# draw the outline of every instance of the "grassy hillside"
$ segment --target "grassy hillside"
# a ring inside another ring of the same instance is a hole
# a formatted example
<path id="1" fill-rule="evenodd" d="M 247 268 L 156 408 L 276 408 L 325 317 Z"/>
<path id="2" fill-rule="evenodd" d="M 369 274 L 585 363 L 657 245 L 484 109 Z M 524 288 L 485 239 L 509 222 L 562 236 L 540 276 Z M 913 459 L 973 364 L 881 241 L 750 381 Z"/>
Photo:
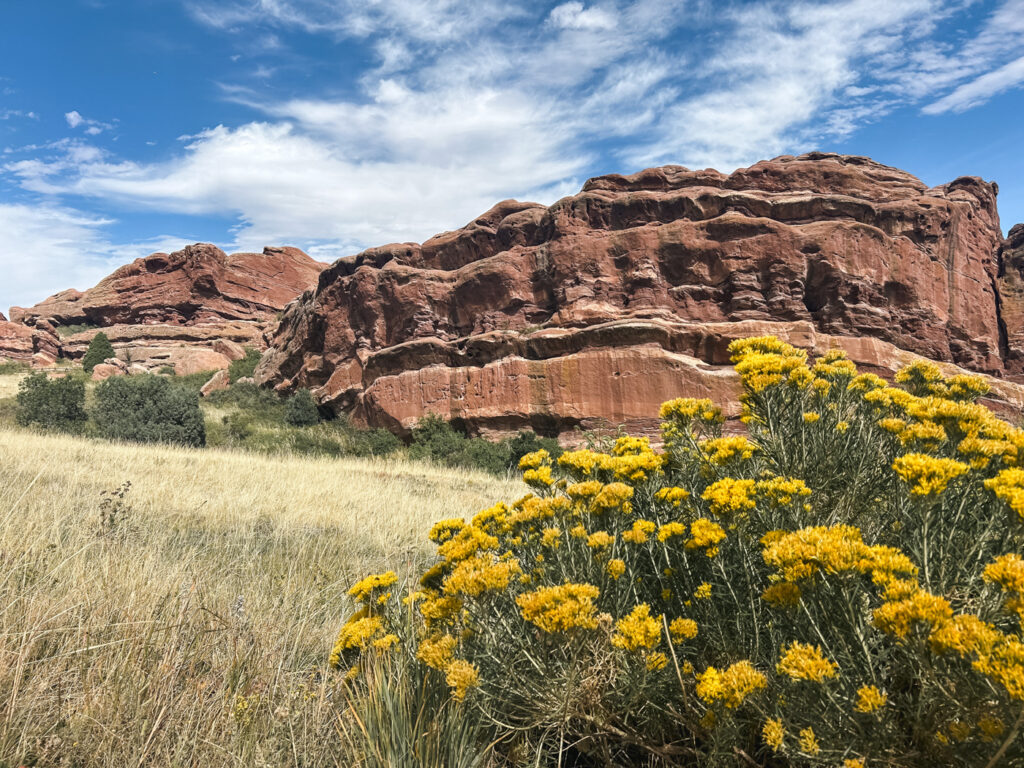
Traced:
<path id="1" fill-rule="evenodd" d="M 0 766 L 37 765 L 109 766 L 170 765 L 349 765 L 337 733 L 344 702 L 337 675 L 326 670 L 326 655 L 350 606 L 343 593 L 359 574 L 385 567 L 408 573 L 426 557 L 423 532 L 436 519 L 469 513 L 521 491 L 516 481 L 398 461 L 318 459 L 118 444 L 0 429 Z M 109 493 L 130 482 L 123 499 Z"/>

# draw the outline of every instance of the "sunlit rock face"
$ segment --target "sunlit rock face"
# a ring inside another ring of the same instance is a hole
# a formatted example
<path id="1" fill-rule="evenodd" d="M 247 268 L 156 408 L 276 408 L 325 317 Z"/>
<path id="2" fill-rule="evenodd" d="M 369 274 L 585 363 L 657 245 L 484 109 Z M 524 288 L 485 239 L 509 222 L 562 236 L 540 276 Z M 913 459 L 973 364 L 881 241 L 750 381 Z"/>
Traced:
<path id="1" fill-rule="evenodd" d="M 730 174 L 672 166 L 592 179 L 576 194 L 549 206 L 505 200 L 463 228 L 417 243 L 386 245 L 340 260 L 320 274 L 316 288 L 288 307 L 257 372 L 257 380 L 285 391 L 310 387 L 322 403 L 363 423 L 405 432 L 428 411 L 460 422 L 476 433 L 497 434 L 528 427 L 550 434 L 622 423 L 635 432 L 653 433 L 659 403 L 682 394 L 735 402 L 737 383 L 728 366 L 726 347 L 732 338 L 772 332 L 815 353 L 842 346 L 866 370 L 888 373 L 919 356 L 999 377 L 1020 373 L 1024 363 L 1024 254 L 1001 240 L 994 185 L 968 176 L 931 189 L 911 174 L 859 157 L 815 153 L 766 161 Z M 1006 381 L 997 384 L 1003 402 L 1021 403 L 1020 388 Z M 1011 280 L 1017 291 L 1012 322 L 1000 293 Z M 1015 258 L 1022 271 L 1005 268 Z"/>

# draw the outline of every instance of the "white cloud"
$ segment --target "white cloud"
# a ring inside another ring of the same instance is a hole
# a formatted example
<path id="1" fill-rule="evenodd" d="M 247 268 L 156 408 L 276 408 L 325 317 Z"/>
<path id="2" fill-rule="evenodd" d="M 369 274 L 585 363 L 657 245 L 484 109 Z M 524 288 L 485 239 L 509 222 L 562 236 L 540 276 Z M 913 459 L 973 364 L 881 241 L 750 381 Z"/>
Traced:
<path id="1" fill-rule="evenodd" d="M 0 285 L 0 306 L 6 314 L 9 307 L 31 305 L 56 292 L 68 288 L 87 289 L 122 264 L 154 251 L 180 247 L 186 242 L 178 238 L 162 237 L 136 244 L 112 244 L 103 230 L 114 222 L 62 206 L 0 203 L 0 229 L 4 234 L 4 249 L 0 250 L 0 272 L 5 276 Z"/>
<path id="2" fill-rule="evenodd" d="M 97 136 L 105 131 L 114 128 L 113 124 L 86 118 L 76 110 L 65 113 L 65 119 L 69 127 L 76 129 L 85 125 L 84 133 L 90 136 Z"/>
<path id="3" fill-rule="evenodd" d="M 204 24 L 273 50 L 289 29 L 359 41 L 376 59 L 358 74 L 356 95 L 278 98 L 260 84 L 222 83 L 224 97 L 260 111 L 260 120 L 197 131 L 161 163 L 127 162 L 81 138 L 64 140 L 13 159 L 3 168 L 26 189 L 51 196 L 80 195 L 169 213 L 236 216 L 235 250 L 292 242 L 325 259 L 384 242 L 422 239 L 440 230 L 460 226 L 504 196 L 547 202 L 576 190 L 599 151 L 618 146 L 622 171 L 664 161 L 727 170 L 779 153 L 812 148 L 829 139 L 842 138 L 899 106 L 929 100 L 955 110 L 1013 86 L 1015 51 L 1023 36 L 997 34 L 1024 25 L 1024 0 L 1003 1 L 970 36 L 940 45 L 934 38 L 936 26 L 954 18 L 972 0 L 835 0 L 831 2 L 707 2 L 703 0 L 615 0 L 505 3 L 483 0 L 192 0 L 191 13 Z M 82 132 L 109 126 L 69 112 L 68 125 Z"/>
<path id="4" fill-rule="evenodd" d="M 597 7 L 586 8 L 582 2 L 573 1 L 564 3 L 554 8 L 548 17 L 550 22 L 557 27 L 565 29 L 594 30 L 609 30 L 614 29 L 616 21 L 614 14 Z"/>
<path id="5" fill-rule="evenodd" d="M 956 88 L 953 92 L 923 108 L 925 114 L 938 114 L 949 111 L 961 112 L 985 102 L 996 95 L 1024 84 L 1024 56 L 1021 57 L 997 69 L 980 76 Z"/>

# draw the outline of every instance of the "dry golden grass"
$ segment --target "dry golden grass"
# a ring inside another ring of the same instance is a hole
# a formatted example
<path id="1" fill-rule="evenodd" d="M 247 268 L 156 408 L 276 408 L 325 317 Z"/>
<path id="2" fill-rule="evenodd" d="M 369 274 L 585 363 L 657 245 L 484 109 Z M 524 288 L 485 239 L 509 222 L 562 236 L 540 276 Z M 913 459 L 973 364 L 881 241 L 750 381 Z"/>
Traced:
<path id="1" fill-rule="evenodd" d="M 18 390 L 18 386 L 23 376 L 22 374 L 17 374 L 13 375 L 0 375 L 0 399 L 16 397 Z"/>
<path id="2" fill-rule="evenodd" d="M 338 738 L 339 682 L 324 661 L 349 604 L 343 592 L 363 572 L 393 568 L 402 572 L 426 556 L 424 530 L 436 519 L 467 514 L 520 491 L 519 483 L 477 474 L 396 461 L 277 458 L 221 451 L 121 445 L 0 428 L 0 765 L 123 766 L 349 765 Z M 124 500 L 127 511 L 112 524 L 101 522 L 101 494 L 128 480 L 132 485 Z"/>

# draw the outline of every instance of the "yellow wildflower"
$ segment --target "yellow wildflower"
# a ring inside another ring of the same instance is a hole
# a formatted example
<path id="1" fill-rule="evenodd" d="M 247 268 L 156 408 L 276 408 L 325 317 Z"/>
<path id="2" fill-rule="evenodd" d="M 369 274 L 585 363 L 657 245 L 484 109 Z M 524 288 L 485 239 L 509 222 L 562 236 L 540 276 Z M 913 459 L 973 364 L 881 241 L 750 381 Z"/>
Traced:
<path id="1" fill-rule="evenodd" d="M 795 584 L 786 581 L 782 581 L 771 585 L 762 592 L 761 598 L 770 604 L 779 607 L 787 607 L 797 605 L 800 599 L 801 593 L 800 588 Z"/>
<path id="2" fill-rule="evenodd" d="M 983 735 L 983 740 L 987 742 L 991 742 L 1001 737 L 1005 730 L 1005 725 L 999 717 L 986 713 L 979 718 L 978 725 Z"/>
<path id="3" fill-rule="evenodd" d="M 378 574 L 373 574 L 361 580 L 351 587 L 348 594 L 360 602 L 369 602 L 370 598 L 374 591 L 384 589 L 392 585 L 397 582 L 397 575 L 392 571 Z"/>
<path id="4" fill-rule="evenodd" d="M 860 687 L 857 692 L 857 699 L 854 708 L 857 712 L 864 713 L 873 713 L 884 706 L 888 701 L 888 696 L 875 685 Z"/>
<path id="5" fill-rule="evenodd" d="M 781 748 L 784 742 L 785 732 L 781 719 L 775 719 L 769 718 L 764 724 L 762 731 L 762 737 L 764 741 L 773 751 L 778 752 Z"/>
<path id="6" fill-rule="evenodd" d="M 850 425 L 847 421 L 843 420 L 838 422 L 835 427 L 838 432 L 844 433 L 848 430 Z"/>
<path id="7" fill-rule="evenodd" d="M 784 652 L 777 666 L 778 672 L 796 680 L 802 680 L 820 683 L 829 678 L 834 678 L 837 674 L 837 665 L 825 657 L 819 646 L 814 646 L 797 642 L 793 642 Z"/>
<path id="8" fill-rule="evenodd" d="M 524 619 L 534 624 L 544 631 L 550 633 L 567 631 L 575 628 L 594 629 L 597 625 L 596 608 L 593 602 L 599 595 L 598 587 L 588 584 L 566 583 L 559 586 L 549 586 L 517 596 L 516 602 Z"/>
<path id="9" fill-rule="evenodd" d="M 604 486 L 591 503 L 591 509 L 597 513 L 619 509 L 627 514 L 633 510 L 629 501 L 634 495 L 634 489 L 623 483 L 615 482 Z"/>
<path id="10" fill-rule="evenodd" d="M 716 523 L 705 518 L 700 518 L 691 523 L 690 532 L 691 538 L 687 541 L 685 545 L 687 549 L 703 548 L 713 548 L 727 537 L 723 528 Z"/>
<path id="11" fill-rule="evenodd" d="M 452 660 L 453 653 L 458 644 L 457 638 L 451 635 L 443 634 L 421 640 L 416 655 L 418 659 L 428 666 L 443 672 Z"/>
<path id="12" fill-rule="evenodd" d="M 614 541 L 614 536 L 603 530 L 599 530 L 589 535 L 587 539 L 587 546 L 593 549 L 603 549 L 609 547 Z"/>
<path id="13" fill-rule="evenodd" d="M 800 751 L 806 754 L 813 755 L 819 754 L 820 746 L 812 728 L 808 727 L 801 730 L 798 735 L 798 744 Z"/>
<path id="14" fill-rule="evenodd" d="M 948 602 L 943 598 L 933 595 L 922 590 L 907 599 L 885 603 L 874 611 L 873 619 L 875 626 L 888 634 L 901 638 L 907 637 L 913 624 L 919 622 L 926 622 L 934 625 L 943 623 L 952 618 L 952 611 Z"/>
<path id="15" fill-rule="evenodd" d="M 677 522 L 670 522 L 661 526 L 658 531 L 658 541 L 663 542 L 674 536 L 680 536 L 685 535 L 687 530 L 684 524 Z"/>
<path id="16" fill-rule="evenodd" d="M 743 479 L 723 478 L 710 485 L 703 493 L 702 498 L 710 503 L 711 512 L 721 517 L 728 517 L 755 508 L 755 502 L 752 496 L 755 486 L 755 481 L 750 479 Z"/>
<path id="17" fill-rule="evenodd" d="M 755 451 L 758 450 L 758 446 L 742 436 L 727 436 L 704 441 L 699 445 L 707 460 L 714 465 L 723 465 L 734 459 L 738 461 L 750 459 Z"/>
<path id="18" fill-rule="evenodd" d="M 950 459 L 934 457 L 919 453 L 902 455 L 894 461 L 892 467 L 902 479 L 911 486 L 910 491 L 912 495 L 922 495 L 941 494 L 951 480 L 967 472 L 969 468 L 966 464 Z"/>
<path id="19" fill-rule="evenodd" d="M 657 652 L 648 653 L 645 658 L 645 665 L 648 671 L 654 671 L 662 669 L 666 667 L 668 663 L 667 657 L 664 653 L 656 651 Z"/>
<path id="20" fill-rule="evenodd" d="M 615 626 L 617 631 L 613 636 L 611 641 L 613 646 L 630 651 L 635 651 L 641 648 L 653 648 L 660 642 L 661 634 L 661 616 L 651 617 L 650 612 L 650 605 L 643 603 L 634 608 L 627 616 L 617 621 Z"/>
<path id="21" fill-rule="evenodd" d="M 866 764 L 864 758 L 845 758 L 843 764 L 843 768 L 866 768 Z"/>
<path id="22" fill-rule="evenodd" d="M 808 424 L 812 424 L 817 422 L 820 418 L 820 414 L 816 412 L 807 412 L 803 414 L 803 421 Z"/>
<path id="23" fill-rule="evenodd" d="M 601 490 L 603 486 L 599 481 L 592 480 L 571 484 L 566 489 L 566 494 L 573 499 L 588 499 L 597 495 Z"/>
<path id="24" fill-rule="evenodd" d="M 698 625 L 694 620 L 685 618 L 674 618 L 669 625 L 669 632 L 673 642 L 677 644 L 696 637 L 698 633 Z"/>
<path id="25" fill-rule="evenodd" d="M 757 481 L 754 491 L 775 506 L 785 506 L 791 504 L 795 498 L 810 496 L 811 491 L 801 479 L 788 477 L 777 476 Z"/>
<path id="26" fill-rule="evenodd" d="M 649 536 L 653 534 L 657 527 L 655 523 L 645 520 L 637 520 L 633 523 L 632 528 L 622 533 L 622 537 L 625 541 L 636 544 L 647 543 Z"/>
<path id="27" fill-rule="evenodd" d="M 471 557 L 481 550 L 493 550 L 498 548 L 499 540 L 495 537 L 472 525 L 461 528 L 456 535 L 438 547 L 438 554 L 448 562 L 456 562 Z"/>
<path id="28" fill-rule="evenodd" d="M 485 557 L 477 556 L 461 561 L 444 581 L 443 589 L 445 593 L 451 595 L 462 594 L 476 597 L 486 591 L 498 591 L 506 589 L 512 577 L 522 573 L 519 562 L 515 558 L 496 560 L 493 555 Z"/>
<path id="29" fill-rule="evenodd" d="M 607 572 L 613 579 L 618 580 L 624 573 L 626 569 L 624 561 L 620 559 L 611 559 L 608 563 L 606 567 Z"/>
<path id="30" fill-rule="evenodd" d="M 1001 471 L 994 477 L 984 482 L 985 487 L 990 490 L 1000 499 L 1007 503 L 1011 510 L 1017 513 L 1024 522 L 1024 469 L 1012 468 Z"/>
<path id="31" fill-rule="evenodd" d="M 747 697 L 766 687 L 767 683 L 766 677 L 754 668 L 749 661 L 744 660 L 735 663 L 721 672 L 714 667 L 709 667 L 697 677 L 698 682 L 696 690 L 697 694 L 705 703 L 710 704 L 721 701 L 726 708 L 733 709 L 739 707 Z"/>
<path id="32" fill-rule="evenodd" d="M 694 592 L 694 597 L 698 599 L 710 599 L 712 592 L 712 588 L 711 584 L 707 582 L 703 582 Z"/>
<path id="33" fill-rule="evenodd" d="M 550 466 L 543 466 L 536 469 L 528 469 L 523 474 L 523 481 L 527 484 L 535 487 L 546 488 L 551 486 L 554 482 Z"/>
<path id="34" fill-rule="evenodd" d="M 466 522 L 461 518 L 453 518 L 440 521 L 434 524 L 429 533 L 429 539 L 437 544 L 441 544 L 448 540 L 464 527 Z"/>
<path id="35" fill-rule="evenodd" d="M 561 530 L 556 527 L 549 527 L 543 529 L 541 538 L 542 546 L 549 548 L 558 548 L 561 542 Z"/>
<path id="36" fill-rule="evenodd" d="M 546 450 L 543 449 L 527 454 L 521 457 L 518 464 L 519 470 L 536 470 L 542 466 L 550 463 L 550 453 Z"/>
<path id="37" fill-rule="evenodd" d="M 674 507 L 679 507 L 683 501 L 690 496 L 689 492 L 683 488 L 673 487 L 665 487 L 657 491 L 654 496 L 655 500 L 661 502 L 670 504 Z"/>
<path id="38" fill-rule="evenodd" d="M 446 669 L 446 682 L 452 690 L 452 696 L 456 701 L 461 702 L 465 700 L 468 690 L 479 685 L 479 676 L 477 668 L 469 662 L 464 660 L 453 660 Z"/>
<path id="39" fill-rule="evenodd" d="M 581 524 L 578 524 L 568 531 L 571 537 L 578 538 L 588 538 L 588 533 L 585 527 Z"/>

